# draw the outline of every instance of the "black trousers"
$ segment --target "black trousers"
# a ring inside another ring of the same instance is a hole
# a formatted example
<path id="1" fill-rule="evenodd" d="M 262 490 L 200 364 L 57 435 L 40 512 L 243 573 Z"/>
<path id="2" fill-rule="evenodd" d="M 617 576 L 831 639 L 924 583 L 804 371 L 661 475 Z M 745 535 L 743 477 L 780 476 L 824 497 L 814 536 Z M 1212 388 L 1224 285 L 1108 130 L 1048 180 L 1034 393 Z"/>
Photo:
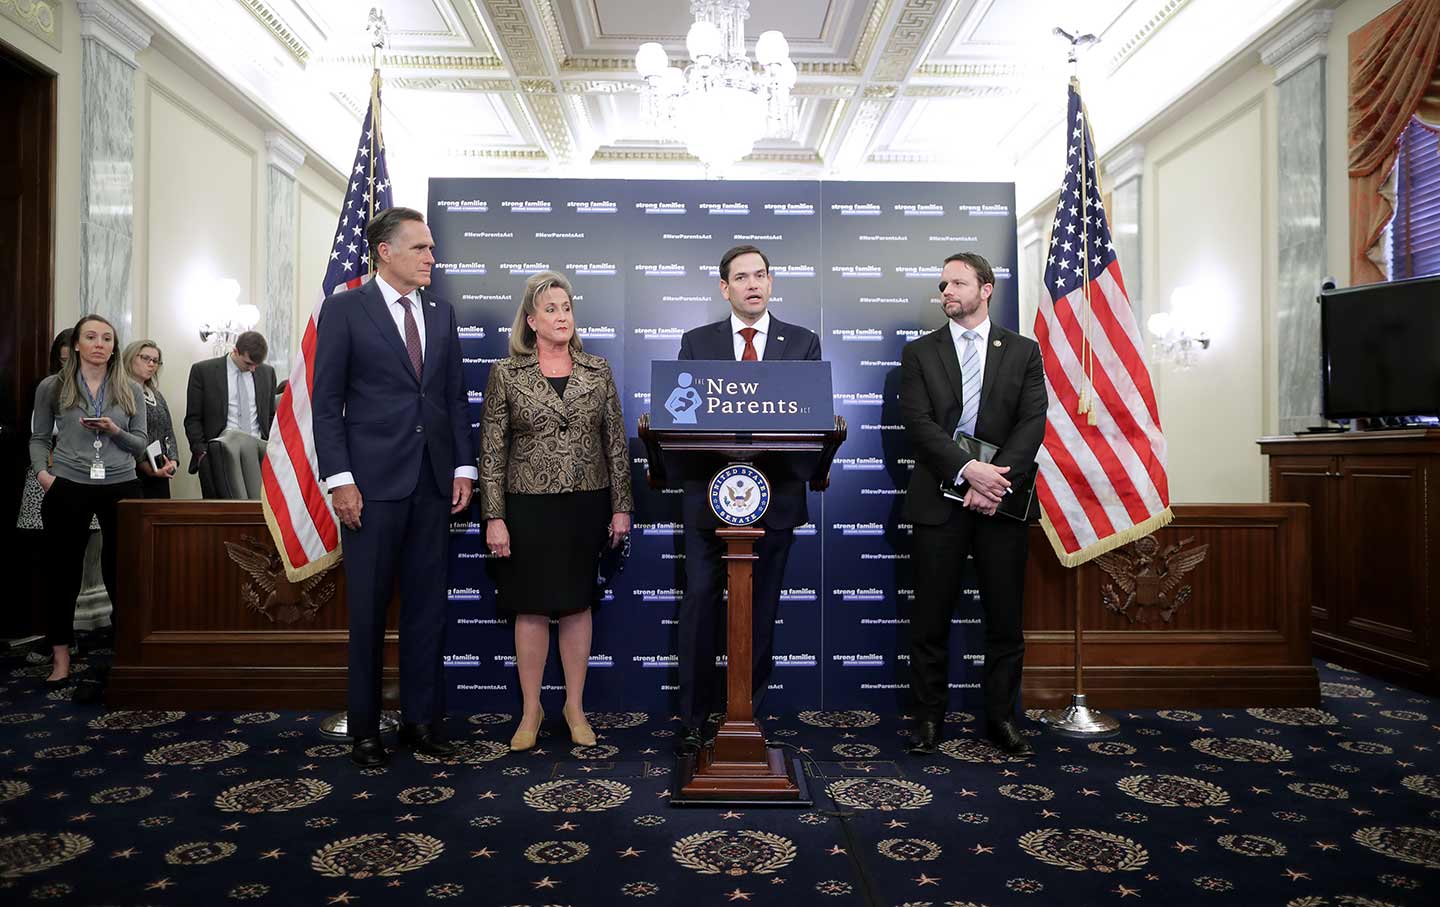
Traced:
<path id="1" fill-rule="evenodd" d="M 393 501 L 363 500 L 360 530 L 341 529 L 349 615 L 348 727 L 353 739 L 378 736 L 386 615 L 389 601 L 398 581 L 401 603 L 399 630 L 401 707 L 403 721 L 437 727 L 444 715 L 443 649 L 448 620 L 446 592 L 450 499 L 438 490 L 428 458 L 424 456 L 416 488 L 409 498 Z"/>
<path id="2" fill-rule="evenodd" d="M 171 480 L 163 477 L 152 477 L 141 474 L 138 478 L 144 497 L 148 499 L 171 499 L 170 484 Z"/>
<path id="3" fill-rule="evenodd" d="M 911 616 L 911 687 L 919 719 L 942 721 L 948 704 L 949 644 L 952 612 L 962 590 L 962 571 L 967 555 L 973 555 L 984 612 L 985 650 L 983 681 L 986 720 L 991 724 L 1012 718 L 1018 708 L 1024 649 L 1022 606 L 1028 539 L 1026 523 L 998 516 L 985 518 L 956 504 L 948 521 L 939 525 L 915 525 L 912 561 L 915 577 L 915 601 Z"/>
<path id="4" fill-rule="evenodd" d="M 49 599 L 46 624 L 47 643 L 51 646 L 71 645 L 74 641 L 74 617 L 76 601 L 81 588 L 85 552 L 89 542 L 92 517 L 98 519 L 102 535 L 101 562 L 103 582 L 112 603 L 111 627 L 116 626 L 119 609 L 116 580 L 117 533 L 116 506 L 121 499 L 143 497 L 137 480 L 111 484 L 78 482 L 56 477 L 40 504 L 44 538 L 49 561 Z"/>
<path id="5" fill-rule="evenodd" d="M 721 558 L 726 546 L 711 530 L 687 526 L 685 530 L 685 557 L 686 588 L 678 618 L 679 714 L 688 727 L 701 729 L 708 713 L 725 707 L 725 688 L 715 665 L 716 654 L 727 639 L 727 613 L 722 596 L 727 584 L 727 568 Z M 759 710 L 772 669 L 775 623 L 784 574 L 793 538 L 793 529 L 767 529 L 754 550 L 757 556 L 752 573 L 752 708 Z"/>

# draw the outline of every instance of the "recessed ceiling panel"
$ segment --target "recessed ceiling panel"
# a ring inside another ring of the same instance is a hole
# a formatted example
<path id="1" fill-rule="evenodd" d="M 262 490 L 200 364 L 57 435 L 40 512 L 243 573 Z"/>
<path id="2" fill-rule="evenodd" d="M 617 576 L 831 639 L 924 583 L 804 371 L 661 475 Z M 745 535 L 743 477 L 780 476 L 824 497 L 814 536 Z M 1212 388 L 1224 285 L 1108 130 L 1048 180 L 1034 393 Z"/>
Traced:
<path id="1" fill-rule="evenodd" d="M 972 7 L 970 16 L 958 23 L 946 53 L 953 57 L 965 56 L 979 46 L 998 46 L 1021 47 L 1043 45 L 1051 40 L 1063 55 L 1064 44 L 1052 35 L 1052 29 L 1058 26 L 1072 32 L 1101 34 L 1136 0 L 1086 0 L 1082 3 L 1065 0 L 981 0 Z"/>
<path id="2" fill-rule="evenodd" d="M 590 7 L 589 12 L 598 26 L 598 38 L 621 38 L 640 37 L 648 39 L 685 36 L 693 20 L 687 0 L 580 0 Z M 750 16 L 745 25 L 746 35 L 753 36 L 770 29 L 779 29 L 791 40 L 820 40 L 828 17 L 832 12 L 834 0 L 761 0 L 751 3 Z"/>
<path id="3" fill-rule="evenodd" d="M 443 134 L 497 142 L 507 142 L 518 138 L 513 122 L 506 112 L 499 96 L 480 92 L 467 92 L 390 89 L 385 92 L 385 102 L 388 114 L 402 121 L 411 130 L 435 134 L 435 125 L 444 123 Z"/>

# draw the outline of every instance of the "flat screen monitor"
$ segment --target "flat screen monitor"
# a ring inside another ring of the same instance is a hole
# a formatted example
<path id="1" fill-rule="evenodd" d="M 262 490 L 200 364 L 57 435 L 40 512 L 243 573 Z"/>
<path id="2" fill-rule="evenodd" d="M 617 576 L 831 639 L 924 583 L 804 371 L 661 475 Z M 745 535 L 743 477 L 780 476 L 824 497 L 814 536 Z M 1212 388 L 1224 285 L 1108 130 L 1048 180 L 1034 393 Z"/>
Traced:
<path id="1" fill-rule="evenodd" d="M 1440 415 L 1440 277 L 1429 277 L 1328 291 L 1321 294 L 1322 410 L 1327 419 L 1386 418 Z"/>

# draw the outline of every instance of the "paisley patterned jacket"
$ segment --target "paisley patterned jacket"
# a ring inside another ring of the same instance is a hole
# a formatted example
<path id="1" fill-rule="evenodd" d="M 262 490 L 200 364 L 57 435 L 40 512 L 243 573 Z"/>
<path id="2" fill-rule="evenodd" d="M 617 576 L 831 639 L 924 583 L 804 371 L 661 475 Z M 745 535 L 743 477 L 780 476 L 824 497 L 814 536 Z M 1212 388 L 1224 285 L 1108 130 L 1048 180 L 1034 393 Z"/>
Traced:
<path id="1" fill-rule="evenodd" d="M 606 359 L 583 352 L 573 352 L 574 369 L 561 399 L 541 373 L 536 355 L 509 358 L 492 366 L 485 394 L 481 437 L 480 486 L 483 519 L 506 517 L 505 493 L 542 494 L 609 488 L 613 512 L 629 512 L 634 508 L 626 434 L 617 387 Z"/>

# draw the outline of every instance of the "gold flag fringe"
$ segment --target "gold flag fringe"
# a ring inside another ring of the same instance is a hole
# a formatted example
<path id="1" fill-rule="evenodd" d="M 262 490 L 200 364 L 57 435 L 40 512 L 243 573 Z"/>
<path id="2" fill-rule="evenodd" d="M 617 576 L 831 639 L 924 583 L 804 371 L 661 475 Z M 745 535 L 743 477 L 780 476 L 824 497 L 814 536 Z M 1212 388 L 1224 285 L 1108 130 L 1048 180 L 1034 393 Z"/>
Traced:
<path id="1" fill-rule="evenodd" d="M 1167 506 L 1164 510 L 1139 523 L 1097 541 L 1073 553 L 1067 553 L 1055 529 L 1042 509 L 1041 525 L 1060 563 L 1067 568 L 1077 567 L 1099 556 L 1159 530 L 1173 521 L 1173 511 Z"/>

